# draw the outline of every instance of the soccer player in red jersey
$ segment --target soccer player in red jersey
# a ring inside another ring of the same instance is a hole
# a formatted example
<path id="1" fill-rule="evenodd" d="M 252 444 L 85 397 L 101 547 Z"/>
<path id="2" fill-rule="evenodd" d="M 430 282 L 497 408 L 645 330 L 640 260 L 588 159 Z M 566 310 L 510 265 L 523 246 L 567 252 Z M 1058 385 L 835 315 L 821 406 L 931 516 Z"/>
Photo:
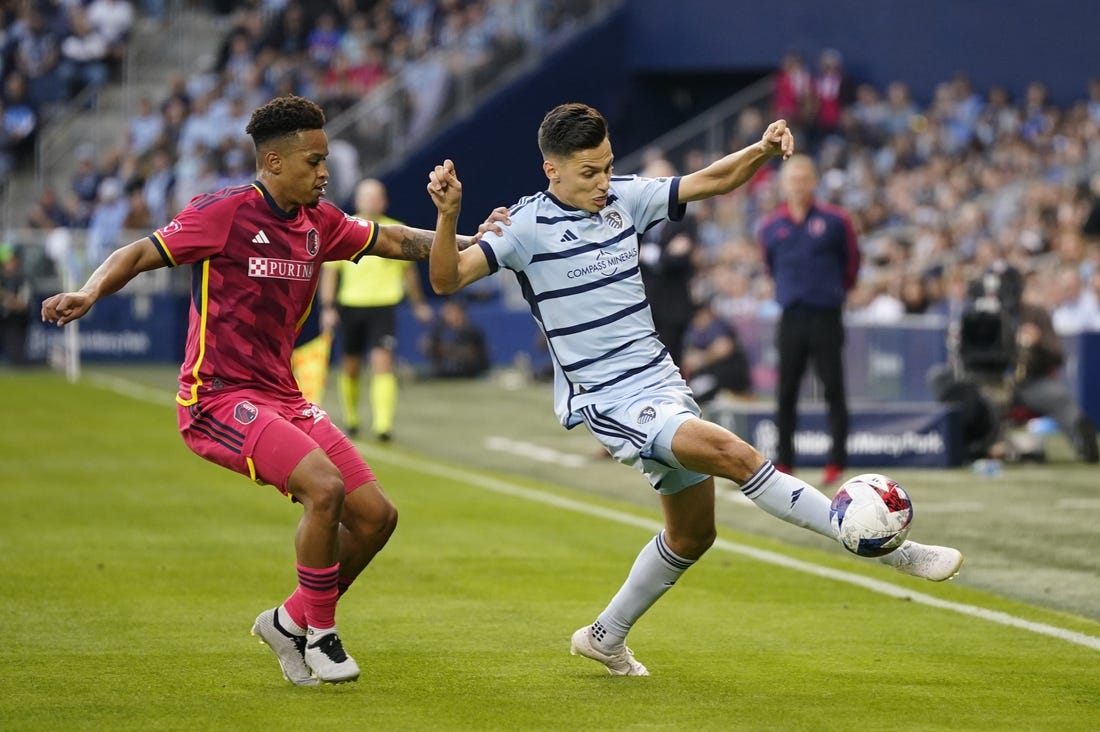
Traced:
<path id="1" fill-rule="evenodd" d="M 322 409 L 304 399 L 291 370 L 291 355 L 297 334 L 309 314 L 324 261 L 357 260 L 366 255 L 409 260 L 427 259 L 434 233 L 401 225 L 384 225 L 350 216 L 323 199 L 329 176 L 326 164 L 328 145 L 323 110 L 307 98 L 289 96 L 274 99 L 255 110 L 246 129 L 256 145 L 257 180 L 194 198 L 168 225 L 113 252 L 78 291 L 56 294 L 42 302 L 42 320 L 61 326 L 85 315 L 98 299 L 116 292 L 140 273 L 165 266 L 193 265 L 186 355 L 179 375 L 178 422 L 183 441 L 198 455 L 259 482 L 272 485 L 304 507 L 295 538 L 298 586 L 283 604 L 258 615 L 252 631 L 274 650 L 286 678 L 297 686 L 352 681 L 360 675 L 356 662 L 345 652 L 335 628 L 336 601 L 391 537 L 398 515 L 362 456 Z M 507 215 L 501 208 L 464 244 L 468 246 Z"/>

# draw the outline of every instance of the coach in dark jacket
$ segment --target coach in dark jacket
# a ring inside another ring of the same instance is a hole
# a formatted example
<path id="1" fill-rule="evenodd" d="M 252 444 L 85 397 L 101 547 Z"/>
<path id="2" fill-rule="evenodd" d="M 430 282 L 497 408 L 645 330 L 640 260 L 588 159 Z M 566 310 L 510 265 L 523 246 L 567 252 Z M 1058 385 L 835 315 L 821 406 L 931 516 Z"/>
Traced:
<path id="1" fill-rule="evenodd" d="M 809 157 L 797 155 L 785 162 L 780 171 L 780 183 L 786 202 L 760 225 L 759 236 L 766 263 L 775 282 L 776 299 L 783 310 L 777 330 L 779 373 L 777 404 L 778 452 L 775 466 L 788 473 L 794 465 L 793 438 L 797 419 L 796 414 L 798 394 L 806 368 L 811 363 L 824 388 L 832 445 L 821 483 L 827 486 L 838 481 L 846 465 L 849 424 L 842 355 L 844 340 L 842 313 L 847 291 L 854 285 L 860 264 L 858 242 L 849 216 L 841 209 L 815 201 L 814 194 L 817 183 L 816 167 Z"/>

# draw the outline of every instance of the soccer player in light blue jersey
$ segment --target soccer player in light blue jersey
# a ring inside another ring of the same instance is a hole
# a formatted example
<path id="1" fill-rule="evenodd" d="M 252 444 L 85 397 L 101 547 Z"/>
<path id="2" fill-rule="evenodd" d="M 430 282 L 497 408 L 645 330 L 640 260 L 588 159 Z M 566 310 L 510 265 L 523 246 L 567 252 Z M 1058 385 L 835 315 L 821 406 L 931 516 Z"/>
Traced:
<path id="1" fill-rule="evenodd" d="M 631 627 L 712 544 L 716 536 L 714 475 L 734 481 L 755 504 L 776 517 L 831 538 L 830 499 L 801 479 L 779 472 L 761 453 L 726 429 L 703 419 L 691 392 L 656 333 L 638 266 L 638 236 L 660 221 L 682 217 L 686 203 L 728 193 L 750 179 L 772 157 L 788 158 L 794 151 L 794 138 L 783 119 L 769 124 L 760 141 L 682 177 L 650 178 L 614 175 L 612 149 L 605 120 L 595 108 L 573 102 L 556 107 L 545 116 L 537 135 L 549 188 L 522 199 L 510 209 L 510 223 L 498 233 L 486 234 L 477 245 L 459 252 L 455 234 L 463 189 L 449 159 L 429 173 L 428 191 L 439 212 L 430 258 L 430 281 L 437 294 L 450 294 L 503 268 L 512 270 L 548 343 L 555 373 L 555 410 L 564 427 L 584 424 L 617 460 L 643 472 L 659 496 L 665 519 L 664 529 L 642 549 L 620 590 L 592 623 L 573 633 L 571 651 L 602 663 L 614 675 L 649 675 L 624 642 Z M 903 572 L 938 582 L 956 576 L 963 559 L 958 550 L 907 542 L 881 560 Z"/>

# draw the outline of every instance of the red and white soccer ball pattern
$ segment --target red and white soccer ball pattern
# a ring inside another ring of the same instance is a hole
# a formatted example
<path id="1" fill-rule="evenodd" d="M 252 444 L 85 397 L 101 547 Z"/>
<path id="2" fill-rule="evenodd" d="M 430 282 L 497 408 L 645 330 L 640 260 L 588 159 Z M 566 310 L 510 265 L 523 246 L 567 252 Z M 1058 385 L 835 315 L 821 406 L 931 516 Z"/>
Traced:
<path id="1" fill-rule="evenodd" d="M 897 482 L 881 474 L 868 473 L 855 476 L 844 483 L 833 498 L 830 509 L 830 520 L 836 537 L 846 549 L 860 556 L 875 557 L 887 554 L 903 544 L 909 532 L 913 516 L 913 508 L 909 496 Z"/>

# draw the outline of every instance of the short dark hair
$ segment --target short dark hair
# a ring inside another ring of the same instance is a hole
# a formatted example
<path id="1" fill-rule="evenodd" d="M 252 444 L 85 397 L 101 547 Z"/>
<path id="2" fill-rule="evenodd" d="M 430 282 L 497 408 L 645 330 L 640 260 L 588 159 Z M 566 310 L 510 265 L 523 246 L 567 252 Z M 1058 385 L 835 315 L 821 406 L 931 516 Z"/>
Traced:
<path id="1" fill-rule="evenodd" d="M 276 139 L 290 136 L 301 130 L 313 130 L 322 129 L 326 120 L 323 110 L 314 102 L 302 97 L 291 95 L 272 99 L 254 111 L 245 130 L 252 138 L 257 148 Z"/>
<path id="2" fill-rule="evenodd" d="M 557 106 L 545 115 L 538 132 L 538 145 L 544 157 L 566 157 L 580 150 L 585 150 L 597 147 L 609 136 L 606 120 L 596 109 L 581 103 L 568 103 Z"/>

